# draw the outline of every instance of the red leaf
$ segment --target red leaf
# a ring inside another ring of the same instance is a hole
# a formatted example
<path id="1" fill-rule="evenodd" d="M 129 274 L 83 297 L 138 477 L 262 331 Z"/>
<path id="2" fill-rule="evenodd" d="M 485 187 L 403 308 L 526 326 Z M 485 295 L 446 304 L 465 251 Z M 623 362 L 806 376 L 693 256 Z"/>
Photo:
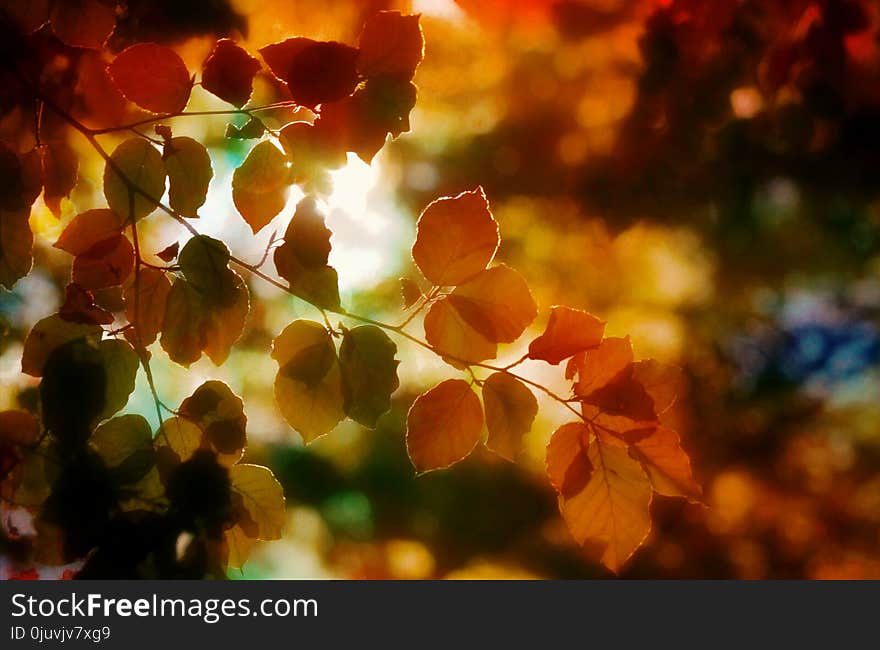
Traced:
<path id="1" fill-rule="evenodd" d="M 229 39 L 221 39 L 216 44 L 213 51 L 204 64 L 201 81 L 204 88 L 218 97 L 238 107 L 244 106 L 250 98 L 252 91 L 254 77 L 261 67 L 259 61 Z"/>
<path id="2" fill-rule="evenodd" d="M 94 294 L 76 283 L 69 283 L 65 289 L 65 300 L 58 313 L 61 318 L 67 321 L 86 324 L 107 325 L 112 323 L 114 319 L 113 315 L 96 304 Z"/>
<path id="3" fill-rule="evenodd" d="M 342 99 L 353 92 L 359 80 L 356 67 L 358 52 L 355 48 L 336 42 L 324 42 L 301 38 L 294 38 L 262 48 L 260 51 L 274 75 L 286 83 L 294 100 L 301 105 L 309 107 Z"/>
<path id="4" fill-rule="evenodd" d="M 169 48 L 152 43 L 138 43 L 127 48 L 120 53 L 108 68 L 110 74 L 122 93 L 129 99 L 145 109 L 155 113 L 178 113 L 184 109 L 189 98 L 192 84 L 188 70 L 179 55 Z"/>
<path id="5" fill-rule="evenodd" d="M 396 11 L 381 11 L 370 18 L 366 23 L 361 34 L 359 44 L 358 70 L 366 77 L 374 77 L 382 75 L 395 76 L 410 81 L 423 56 L 424 40 L 419 23 L 419 15 L 402 15 Z"/>

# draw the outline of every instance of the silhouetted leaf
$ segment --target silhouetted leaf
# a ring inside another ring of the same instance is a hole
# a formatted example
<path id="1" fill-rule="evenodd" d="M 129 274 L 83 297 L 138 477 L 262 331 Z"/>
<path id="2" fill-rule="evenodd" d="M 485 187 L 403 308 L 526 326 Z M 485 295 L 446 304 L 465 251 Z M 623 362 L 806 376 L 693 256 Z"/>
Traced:
<path id="1" fill-rule="evenodd" d="M 413 403 L 408 413 L 406 438 L 408 454 L 416 470 L 421 473 L 447 467 L 463 459 L 470 454 L 479 441 L 483 426 L 483 416 L 480 400 L 466 381 L 450 378 L 421 395 Z"/>
<path id="2" fill-rule="evenodd" d="M 234 171 L 232 185 L 232 196 L 236 207 L 255 234 L 268 224 L 285 206 L 290 184 L 290 171 L 283 153 L 269 141 L 264 141 L 257 144 L 250 152 L 242 165 Z"/>
<path id="3" fill-rule="evenodd" d="M 7 289 L 11 289 L 17 281 L 29 273 L 33 263 L 33 236 L 29 223 L 30 210 L 26 209 L 15 211 L 0 209 L 0 284 Z"/>
<path id="4" fill-rule="evenodd" d="M 391 396 L 399 386 L 397 371 L 399 361 L 395 359 L 397 347 L 384 331 L 372 325 L 365 325 L 346 331 L 339 349 L 339 361 L 342 373 L 345 411 L 348 417 L 370 428 L 375 428 L 378 418 L 391 408 Z"/>
<path id="5" fill-rule="evenodd" d="M 94 245 L 85 252 L 76 256 L 73 263 L 72 272 L 72 280 L 87 289 L 98 289 L 122 285 L 133 270 L 135 261 L 134 250 L 130 241 L 124 235 L 117 235 Z"/>
<path id="6" fill-rule="evenodd" d="M 177 258 L 179 250 L 179 242 L 176 241 L 155 254 L 155 255 L 165 262 L 170 263 Z"/>
<path id="7" fill-rule="evenodd" d="M 221 241 L 207 236 L 200 235 L 192 238 L 185 244 L 178 256 L 178 265 L 187 281 L 202 297 L 206 301 L 213 304 L 224 304 L 229 302 L 229 296 L 235 284 L 235 274 L 228 267 L 230 256 L 229 248 Z"/>
<path id="8" fill-rule="evenodd" d="M 231 40 L 225 38 L 217 41 L 212 52 L 204 64 L 201 81 L 204 88 L 218 97 L 238 107 L 244 106 L 251 96 L 254 75 L 260 70 L 260 62 Z"/>
<path id="9" fill-rule="evenodd" d="M 239 139 L 258 139 L 262 137 L 266 130 L 265 124 L 256 117 L 250 117 L 246 123 L 242 126 L 238 127 L 233 124 L 227 124 L 225 133 L 225 137 Z"/>
<path id="10" fill-rule="evenodd" d="M 380 11 L 367 20 L 360 36 L 357 68 L 364 77 L 375 77 L 383 75 L 399 77 L 410 81 L 423 56 L 424 40 L 421 32 L 418 15 L 402 15 L 396 11 Z"/>
<path id="11" fill-rule="evenodd" d="M 171 207 L 187 217 L 194 218 L 198 217 L 197 211 L 205 202 L 210 181 L 213 176 L 213 171 L 210 158 L 205 147 L 190 137 L 176 137 L 166 141 L 163 156 L 169 180 L 169 202 Z"/>
<path id="12" fill-rule="evenodd" d="M 212 380 L 204 383 L 182 402 L 179 411 L 179 415 L 197 424 L 203 432 L 205 443 L 218 454 L 218 462 L 230 467 L 241 458 L 247 443 L 246 429 L 247 418 L 244 413 L 242 400 L 223 382 Z"/>
<path id="13" fill-rule="evenodd" d="M 96 304 L 94 295 L 77 283 L 69 283 L 65 289 L 65 299 L 58 313 L 61 318 L 67 321 L 84 324 L 105 325 L 111 324 L 114 319 L 113 315 Z"/>
<path id="14" fill-rule="evenodd" d="M 353 92 L 358 81 L 356 65 L 358 54 L 356 49 L 338 42 L 322 42 L 304 38 L 293 38 L 261 48 L 260 52 L 275 76 L 286 83 L 294 100 L 303 106 L 312 107 L 328 102 L 333 102 L 349 95 Z"/>
<path id="15" fill-rule="evenodd" d="M 538 403 L 531 391 L 520 381 L 506 373 L 496 372 L 488 377 L 483 384 L 482 391 L 488 434 L 486 446 L 506 459 L 514 461 L 522 446 L 522 438 L 530 430 L 538 410 Z"/>
<path id="16" fill-rule="evenodd" d="M 428 205 L 419 217 L 416 240 L 412 249 L 413 259 L 426 278 L 435 286 L 456 285 L 474 276 L 485 268 L 492 260 L 500 241 L 497 223 L 491 213 L 482 188 L 465 192 L 455 197 L 438 199 Z"/>
<path id="17" fill-rule="evenodd" d="M 152 432 L 148 422 L 141 415 L 132 414 L 115 417 L 98 426 L 88 441 L 110 470 L 116 484 L 121 485 L 132 485 L 140 481 L 155 464 L 152 436 Z"/>
<path id="18" fill-rule="evenodd" d="M 61 215 L 61 200 L 69 196 L 77 181 L 78 159 L 75 151 L 65 142 L 50 142 L 40 147 L 42 167 L 43 199 L 45 204 L 57 218 Z"/>
<path id="19" fill-rule="evenodd" d="M 166 171 L 161 155 L 157 149 L 148 142 L 140 138 L 131 138 L 118 146 L 111 155 L 112 165 L 108 163 L 105 168 L 103 180 L 104 194 L 111 209 L 126 221 L 130 219 L 137 220 L 149 214 L 155 209 L 165 190 Z"/>
<path id="20" fill-rule="evenodd" d="M 124 226 L 123 222 L 116 213 L 108 209 L 93 209 L 82 213 L 74 217 L 68 224 L 55 242 L 54 247 L 76 256 L 85 253 L 94 246 L 99 243 L 117 236 L 121 233 Z"/>
<path id="21" fill-rule="evenodd" d="M 275 398 L 283 417 L 308 443 L 329 432 L 345 417 L 342 378 L 334 344 L 327 330 L 320 324 L 304 320 L 296 320 L 286 327 L 273 342 L 272 357 L 279 363 L 279 370 L 274 383 Z"/>
<path id="22" fill-rule="evenodd" d="M 42 376 L 43 368 L 48 357 L 53 350 L 70 341 L 88 337 L 94 340 L 99 340 L 102 332 L 102 328 L 96 325 L 75 323 L 64 320 L 56 313 L 37 322 L 29 333 L 25 341 L 22 358 L 22 371 L 34 377 Z"/>
<path id="23" fill-rule="evenodd" d="M 98 347 L 103 367 L 106 373 L 107 381 L 105 406 L 101 413 L 101 419 L 108 418 L 123 408 L 134 389 L 136 376 L 139 365 L 139 358 L 130 344 L 121 340 L 112 339 L 100 341 Z"/>
<path id="24" fill-rule="evenodd" d="M 408 309 L 411 307 L 423 297 L 422 291 L 417 283 L 411 279 L 407 278 L 400 278 L 400 291 L 404 309 Z"/>
<path id="25" fill-rule="evenodd" d="M 190 95 L 192 83 L 188 70 L 179 55 L 170 48 L 152 43 L 137 43 L 123 50 L 114 60 L 108 68 L 114 81 L 124 95 L 139 106 L 154 113 L 176 113 L 182 111 L 185 107 Z"/>
<path id="26" fill-rule="evenodd" d="M 63 2 L 53 2 L 51 6 L 50 19 L 53 31 L 62 42 L 73 47 L 96 49 L 101 48 L 116 26 L 116 14 L 115 5 L 97 0 L 70 0 Z"/>

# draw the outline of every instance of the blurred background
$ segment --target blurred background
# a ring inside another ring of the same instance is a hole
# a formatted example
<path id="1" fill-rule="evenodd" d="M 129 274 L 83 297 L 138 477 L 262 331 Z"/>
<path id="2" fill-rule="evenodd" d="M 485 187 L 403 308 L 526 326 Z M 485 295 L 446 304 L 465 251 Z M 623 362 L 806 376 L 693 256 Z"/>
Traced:
<path id="1" fill-rule="evenodd" d="M 589 310 L 608 322 L 608 335 L 631 335 L 636 354 L 682 365 L 690 389 L 675 407 L 675 420 L 705 492 L 705 507 L 656 496 L 651 537 L 622 574 L 642 578 L 880 578 L 880 6 L 867 0 L 386 0 L 201 0 L 128 3 L 142 16 L 116 30 L 119 47 L 133 35 L 173 44 L 196 71 L 219 35 L 231 35 L 251 50 L 293 35 L 355 43 L 364 19 L 381 8 L 421 13 L 427 53 L 415 79 L 420 91 L 410 132 L 385 146 L 370 166 L 355 158 L 333 175 L 327 215 L 344 304 L 352 311 L 394 322 L 402 318 L 397 278 L 417 276 L 409 254 L 418 214 L 431 199 L 483 185 L 504 237 L 499 257 L 525 275 L 543 312 L 532 333 L 542 330 L 549 305 L 562 303 Z M 291 319 L 316 315 L 309 306 L 251 277 L 253 308 L 243 339 L 220 369 L 203 359 L 188 371 L 169 362 L 156 345 L 152 366 L 163 402 L 176 405 L 207 377 L 225 380 L 247 405 L 249 442 L 246 460 L 268 465 L 285 487 L 289 516 L 283 540 L 260 544 L 238 578 L 607 578 L 605 569 L 584 557 L 569 536 L 543 469 L 545 444 L 566 415 L 544 401 L 522 457 L 515 466 L 482 451 L 451 469 L 416 478 L 405 451 L 404 421 L 407 408 L 418 393 L 457 371 L 411 344 L 399 342 L 401 389 L 375 432 L 350 422 L 306 448 L 281 419 L 271 397 L 276 365 L 266 352 L 272 339 Z M 65 223 L 80 211 L 101 204 L 102 160 L 78 141 L 82 178 L 58 222 L 39 202 L 30 221 L 37 235 L 35 270 L 0 299 L 0 408 L 34 403 L 36 380 L 20 374 L 22 342 L 33 323 L 59 307 L 71 258 L 50 247 Z M 225 240 L 240 258 L 258 261 L 274 230 L 280 237 L 300 195 L 256 238 L 231 205 L 230 178 L 253 142 L 224 140 L 226 118 L 174 119 L 175 135 L 192 135 L 210 147 L 215 174 L 198 229 Z M 184 236 L 174 222 L 155 215 L 139 228 L 153 252 Z M 523 374 L 565 392 L 560 369 L 538 362 L 522 366 Z M 146 381 L 141 377 L 127 408 L 157 423 Z M 224 107 L 206 92 L 196 90 L 189 110 Z M 273 101 L 274 86 L 260 78 L 252 104 Z M 500 361 L 517 359 L 524 352 L 514 344 Z M 275 127 L 293 116 L 275 115 L 266 120 Z"/>

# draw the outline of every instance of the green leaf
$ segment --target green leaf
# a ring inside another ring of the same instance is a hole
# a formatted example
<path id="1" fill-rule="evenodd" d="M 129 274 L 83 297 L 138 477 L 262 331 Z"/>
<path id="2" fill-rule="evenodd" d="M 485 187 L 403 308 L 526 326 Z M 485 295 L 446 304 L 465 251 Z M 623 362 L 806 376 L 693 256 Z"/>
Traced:
<path id="1" fill-rule="evenodd" d="M 234 203 L 241 215 L 255 233 L 267 225 L 285 206 L 290 183 L 290 172 L 285 156 L 275 145 L 268 141 L 264 141 L 257 144 L 250 152 L 240 167 L 234 171 L 232 183 L 232 194 Z"/>
<path id="2" fill-rule="evenodd" d="M 205 202 L 209 184 L 213 174 L 210 157 L 205 147 L 194 139 L 187 137 L 175 137 L 166 142 L 164 152 L 164 159 L 169 178 L 169 198 L 170 206 L 185 216 L 193 218 L 198 217 L 197 211 Z"/>
<path id="3" fill-rule="evenodd" d="M 364 325 L 345 332 L 339 351 L 339 360 L 342 373 L 345 410 L 350 418 L 370 428 L 375 428 L 378 418 L 391 409 L 391 396 L 399 386 L 397 371 L 399 361 L 395 359 L 397 347 L 384 331 L 372 325 Z"/>
<path id="4" fill-rule="evenodd" d="M 139 364 L 139 359 L 131 344 L 121 340 L 104 340 L 99 343 L 98 348 L 107 376 L 106 395 L 106 402 L 100 417 L 104 419 L 109 417 L 123 408 L 126 404 L 130 395 L 134 390 L 137 371 Z"/>
<path id="5" fill-rule="evenodd" d="M 179 253 L 178 262 L 181 271 L 186 279 L 203 298 L 210 303 L 225 304 L 229 302 L 229 295 L 234 285 L 234 275 L 228 267 L 230 256 L 229 250 L 223 242 L 207 236 L 199 235 L 190 239 Z"/>
<path id="6" fill-rule="evenodd" d="M 131 485 L 143 478 L 155 463 L 151 429 L 148 422 L 141 415 L 132 414 L 115 417 L 97 427 L 90 439 L 91 445 L 107 465 L 118 484 Z"/>
<path id="7" fill-rule="evenodd" d="M 111 162 L 106 165 L 103 179 L 105 196 L 111 209 L 126 220 L 132 219 L 137 220 L 151 213 L 157 206 L 165 191 L 166 169 L 161 155 L 157 149 L 144 139 L 138 138 L 131 138 L 118 146 L 111 155 Z M 132 187 L 140 188 L 135 192 Z"/>

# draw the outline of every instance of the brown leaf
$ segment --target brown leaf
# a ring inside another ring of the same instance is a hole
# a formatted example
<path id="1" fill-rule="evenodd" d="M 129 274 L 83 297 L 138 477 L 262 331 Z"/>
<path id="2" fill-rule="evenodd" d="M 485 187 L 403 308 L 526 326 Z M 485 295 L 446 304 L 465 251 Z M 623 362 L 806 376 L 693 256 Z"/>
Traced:
<path id="1" fill-rule="evenodd" d="M 26 209 L 14 211 L 0 209 L 0 285 L 10 290 L 20 278 L 24 277 L 30 272 L 33 262 L 33 234 L 29 225 L 30 210 Z"/>
<path id="2" fill-rule="evenodd" d="M 122 51 L 114 60 L 108 68 L 111 77 L 124 95 L 139 106 L 154 113 L 178 113 L 184 109 L 188 101 L 192 86 L 189 73 L 182 59 L 173 49 L 153 43 L 137 43 Z"/>
<path id="3" fill-rule="evenodd" d="M 168 297 L 171 291 L 171 283 L 167 278 L 165 273 L 157 269 L 149 268 L 144 268 L 140 271 L 138 279 L 125 289 L 125 316 L 134 327 L 134 331 L 130 337 L 126 330 L 126 337 L 138 348 L 147 346 L 154 342 L 163 324 Z"/>
<path id="4" fill-rule="evenodd" d="M 123 284 L 133 270 L 135 261 L 134 251 L 131 243 L 124 235 L 117 235 L 94 245 L 84 253 L 77 255 L 74 260 L 72 270 L 72 280 L 86 289 L 99 289 Z"/>
<path id="5" fill-rule="evenodd" d="M 604 322 L 584 311 L 564 306 L 553 306 L 551 310 L 549 321 L 544 333 L 532 341 L 529 346 L 529 358 L 543 360 L 554 365 L 587 349 L 598 347 L 601 342 L 605 326 Z"/>
<path id="6" fill-rule="evenodd" d="M 538 403 L 530 389 L 517 379 L 504 372 L 498 372 L 489 376 L 483 384 L 482 391 L 488 434 L 486 446 L 504 458 L 514 461 L 522 446 L 522 438 L 530 430 L 538 410 Z"/>
<path id="7" fill-rule="evenodd" d="M 437 199 L 425 208 L 418 220 L 416 240 L 412 249 L 413 259 L 426 278 L 435 286 L 457 285 L 481 272 L 492 260 L 500 242 L 498 225 L 491 213 L 482 187 L 472 191 L 464 192 L 455 197 Z"/>
<path id="8" fill-rule="evenodd" d="M 92 339 L 96 341 L 100 340 L 103 330 L 99 325 L 74 323 L 64 320 L 56 313 L 37 322 L 28 334 L 25 340 L 22 355 L 22 372 L 35 377 L 40 377 L 43 373 L 43 368 L 50 354 L 57 348 L 69 342 L 84 338 Z"/>
<path id="9" fill-rule="evenodd" d="M 422 291 L 417 283 L 413 280 L 409 278 L 399 278 L 401 297 L 404 309 L 408 309 L 411 307 L 423 297 Z"/>
<path id="10" fill-rule="evenodd" d="M 58 219 L 61 213 L 60 206 L 62 199 L 68 197 L 77 182 L 78 158 L 75 151 L 65 142 L 54 142 L 43 145 L 40 149 L 42 166 L 43 192 L 43 198 L 46 205 Z"/>
<path id="11" fill-rule="evenodd" d="M 450 378 L 421 395 L 413 403 L 408 413 L 406 438 L 408 454 L 418 473 L 449 467 L 468 456 L 479 441 L 483 425 L 483 416 L 480 400 L 466 381 Z"/>
<path id="12" fill-rule="evenodd" d="M 423 57 L 424 40 L 419 23 L 419 15 L 402 15 L 396 11 L 380 11 L 371 17 L 365 24 L 360 36 L 357 66 L 360 73 L 365 77 L 392 76 L 410 80 Z"/>
<path id="13" fill-rule="evenodd" d="M 93 209 L 82 213 L 74 217 L 62 232 L 53 246 L 75 256 L 83 254 L 99 243 L 118 236 L 122 232 L 123 226 L 122 220 L 116 213 L 108 209 Z"/>
<path id="14" fill-rule="evenodd" d="M 86 324 L 105 325 L 111 324 L 114 319 L 113 315 L 96 304 L 94 295 L 77 283 L 69 283 L 65 289 L 65 299 L 58 313 L 61 318 L 67 321 Z"/>
<path id="15" fill-rule="evenodd" d="M 175 241 L 160 251 L 156 253 L 156 256 L 166 263 L 170 263 L 177 258 L 179 249 L 179 242 Z"/>

